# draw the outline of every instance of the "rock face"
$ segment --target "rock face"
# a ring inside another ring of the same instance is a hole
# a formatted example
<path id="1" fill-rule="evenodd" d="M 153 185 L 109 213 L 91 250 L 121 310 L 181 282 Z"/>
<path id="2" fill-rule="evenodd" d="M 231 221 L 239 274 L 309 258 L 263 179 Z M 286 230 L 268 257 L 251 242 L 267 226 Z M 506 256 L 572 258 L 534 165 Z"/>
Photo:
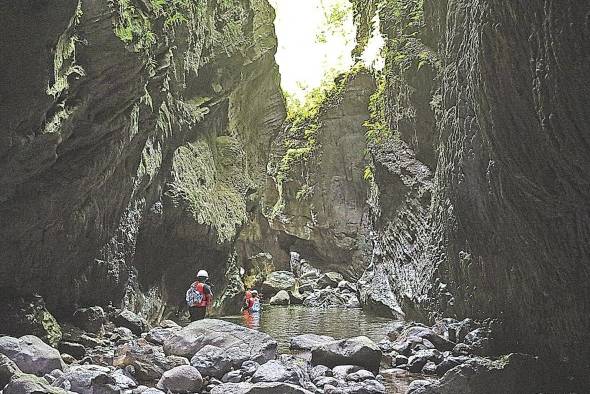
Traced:
<path id="1" fill-rule="evenodd" d="M 6 356 L 15 363 L 22 372 L 41 376 L 50 372 L 56 369 L 62 370 L 65 366 L 58 351 L 46 344 L 38 338 L 32 335 L 28 335 L 20 338 L 6 337 L 0 337 L 0 352 Z"/>
<path id="2" fill-rule="evenodd" d="M 341 76 L 332 98 L 327 100 L 319 110 L 318 117 L 286 128 L 274 142 L 270 166 L 271 172 L 265 192 L 263 212 L 271 228 L 283 234 L 282 244 L 287 248 L 298 251 L 302 257 L 312 262 L 324 271 L 336 270 L 353 277 L 359 277 L 365 267 L 364 263 L 368 245 L 367 184 L 363 179 L 363 172 L 367 163 L 364 154 L 366 147 L 364 123 L 369 117 L 368 108 L 369 97 L 375 89 L 375 83 L 371 74 L 363 70 L 355 70 L 349 74 Z"/>
<path id="3" fill-rule="evenodd" d="M 201 375 L 197 369 L 191 366 L 180 366 L 165 372 L 157 385 L 157 387 L 167 392 L 168 391 L 175 393 L 188 393 L 197 392 L 201 389 L 203 382 Z"/>
<path id="4" fill-rule="evenodd" d="M 380 90 L 382 110 L 377 107 L 371 123 L 384 125 L 393 138 L 376 139 L 370 148 L 373 160 L 372 222 L 374 248 L 373 265 L 366 275 L 366 296 L 360 298 L 366 305 L 391 303 L 390 311 L 398 304 L 410 319 L 426 319 L 429 312 L 441 312 L 464 316 L 502 318 L 505 322 L 504 343 L 582 362 L 590 347 L 588 303 L 590 266 L 589 231 L 590 206 L 588 130 L 590 111 L 585 99 L 590 87 L 590 53 L 587 18 L 590 8 L 589 2 L 568 1 L 563 3 L 544 1 L 530 3 L 462 0 L 453 2 L 404 0 L 382 2 L 380 27 L 387 40 L 386 75 Z M 356 21 L 363 25 L 358 34 L 368 31 L 377 2 L 355 1 Z M 387 281 L 391 294 L 370 283 Z"/>
<path id="5" fill-rule="evenodd" d="M 192 358 L 199 350 L 208 345 L 212 345 L 224 350 L 236 368 L 247 360 L 252 360 L 260 363 L 276 358 L 277 342 L 266 334 L 224 321 L 211 319 L 205 319 L 192 323 L 175 333 L 164 342 L 164 351 L 168 354 Z"/>
<path id="6" fill-rule="evenodd" d="M 332 367 L 339 365 L 355 365 L 362 366 L 372 371 L 378 371 L 381 360 L 382 353 L 378 346 L 368 338 L 363 336 L 324 343 L 312 349 L 312 363 Z"/>
<path id="7" fill-rule="evenodd" d="M 15 53 L 13 61 L 3 57 L 0 64 L 3 74 L 0 96 L 6 99 L 0 109 L 0 223 L 0 293 L 10 295 L 26 295 L 37 291 L 45 298 L 49 311 L 70 316 L 77 305 L 124 304 L 155 320 L 179 305 L 198 268 L 207 268 L 222 298 L 232 279 L 233 243 L 248 214 L 247 205 L 256 202 L 255 192 L 264 182 L 268 149 L 286 114 L 274 54 L 277 45 L 273 27 L 274 11 L 266 0 L 212 2 L 172 2 L 60 0 L 58 4 L 12 3 L 0 16 L 1 53 Z"/>

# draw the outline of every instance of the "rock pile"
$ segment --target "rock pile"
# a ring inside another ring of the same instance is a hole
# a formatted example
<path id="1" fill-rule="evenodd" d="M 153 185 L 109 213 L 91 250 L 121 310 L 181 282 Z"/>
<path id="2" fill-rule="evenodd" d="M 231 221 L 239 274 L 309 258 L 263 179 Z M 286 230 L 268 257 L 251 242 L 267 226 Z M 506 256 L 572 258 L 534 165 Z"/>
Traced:
<path id="1" fill-rule="evenodd" d="M 270 305 L 284 305 L 301 304 L 312 307 L 330 307 L 335 306 L 351 308 L 360 308 L 356 285 L 345 280 L 341 274 L 336 272 L 322 273 L 304 261 L 296 270 L 297 276 L 289 271 L 279 271 L 271 272 L 264 283 L 262 289 L 265 295 L 270 296 Z"/>

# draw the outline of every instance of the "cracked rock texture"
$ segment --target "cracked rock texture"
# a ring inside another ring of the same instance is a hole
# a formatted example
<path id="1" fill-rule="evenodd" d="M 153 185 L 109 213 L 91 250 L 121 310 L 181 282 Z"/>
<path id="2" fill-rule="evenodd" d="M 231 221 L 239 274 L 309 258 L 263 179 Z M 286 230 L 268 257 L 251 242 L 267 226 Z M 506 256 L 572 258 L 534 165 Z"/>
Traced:
<path id="1" fill-rule="evenodd" d="M 384 1 L 380 14 L 382 31 L 388 39 L 384 96 L 385 117 L 394 139 L 371 148 L 375 171 L 371 214 L 374 233 L 374 262 L 365 275 L 368 286 L 364 291 L 383 299 L 382 288 L 370 286 L 374 272 L 387 276 L 394 300 L 409 318 L 428 320 L 440 314 L 481 318 L 494 317 L 502 319 L 505 343 L 526 350 L 550 354 L 586 367 L 589 359 L 590 255 L 590 108 L 586 100 L 590 91 L 590 3 L 582 1 L 503 2 L 494 0 L 424 1 L 422 10 L 419 1 Z M 356 1 L 357 21 L 370 21 L 375 7 Z"/>
<path id="2" fill-rule="evenodd" d="M 354 70 L 337 78 L 338 92 L 323 103 L 317 119 L 302 128 L 309 130 L 318 127 L 314 133 L 315 145 L 309 156 L 294 160 L 284 165 L 291 149 L 287 150 L 286 145 L 305 146 L 304 138 L 296 137 L 299 130 L 293 131 L 287 127 L 274 142 L 269 174 L 262 211 L 271 229 L 279 233 L 278 242 L 285 251 L 296 251 L 313 265 L 325 271 L 338 271 L 350 278 L 358 278 L 366 266 L 367 255 L 371 253 L 368 232 L 368 185 L 363 178 L 363 172 L 367 164 L 365 130 L 363 124 L 369 117 L 368 104 L 370 96 L 376 88 L 373 76 L 366 70 Z"/>

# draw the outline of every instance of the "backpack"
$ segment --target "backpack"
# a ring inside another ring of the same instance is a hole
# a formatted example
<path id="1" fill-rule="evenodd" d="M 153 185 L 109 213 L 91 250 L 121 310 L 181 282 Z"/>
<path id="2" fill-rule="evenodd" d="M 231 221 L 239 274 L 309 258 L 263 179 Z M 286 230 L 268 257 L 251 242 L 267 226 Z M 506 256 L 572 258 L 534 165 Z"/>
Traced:
<path id="1" fill-rule="evenodd" d="M 204 297 L 203 293 L 199 292 L 196 287 L 196 282 L 193 282 L 189 288 L 186 293 L 186 297 L 185 297 L 187 305 L 190 307 L 196 306 L 202 302 Z"/>
<path id="2" fill-rule="evenodd" d="M 260 312 L 261 308 L 260 300 L 259 299 L 255 299 L 253 303 L 251 308 L 251 312 Z"/>

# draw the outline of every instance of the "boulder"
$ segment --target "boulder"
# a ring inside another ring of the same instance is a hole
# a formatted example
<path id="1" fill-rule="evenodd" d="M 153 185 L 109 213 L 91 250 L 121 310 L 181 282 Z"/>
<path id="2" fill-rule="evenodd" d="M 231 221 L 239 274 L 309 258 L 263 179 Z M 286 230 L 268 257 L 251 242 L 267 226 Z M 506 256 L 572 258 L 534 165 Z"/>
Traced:
<path id="1" fill-rule="evenodd" d="M 414 394 L 467 394 L 476 393 L 480 394 L 511 393 L 535 393 L 543 390 L 539 386 L 544 381 L 538 360 L 532 356 L 521 354 L 511 354 L 494 361 L 483 358 L 473 358 L 449 370 L 437 381 L 414 387 L 410 392 Z"/>
<path id="2" fill-rule="evenodd" d="M 301 387 L 292 384 L 281 382 L 265 382 L 253 384 L 251 383 L 241 382 L 243 383 L 226 383 L 216 386 L 211 390 L 211 394 L 312 394 L 312 392 Z"/>
<path id="3" fill-rule="evenodd" d="M 328 287 L 337 288 L 340 282 L 344 280 L 343 276 L 339 273 L 335 272 L 328 272 L 323 274 L 319 277 L 319 278 L 317 282 L 317 287 L 321 289 Z"/>
<path id="4" fill-rule="evenodd" d="M 118 369 L 114 371 L 109 375 L 115 380 L 115 385 L 121 389 L 125 390 L 129 390 L 138 387 L 138 383 L 126 370 L 122 369 Z"/>
<path id="5" fill-rule="evenodd" d="M 444 338 L 437 334 L 431 329 L 427 327 L 419 326 L 413 326 L 404 330 L 401 335 L 397 338 L 396 343 L 402 342 L 408 338 L 413 337 L 420 338 L 428 341 L 434 345 L 438 350 L 443 351 L 449 351 L 453 349 L 456 344 Z"/>
<path id="6" fill-rule="evenodd" d="M 491 332 L 489 329 L 481 328 L 477 328 L 466 335 L 464 339 L 464 343 L 468 345 L 472 353 L 481 356 L 488 356 L 493 354 L 493 345 L 491 337 Z"/>
<path id="7" fill-rule="evenodd" d="M 31 374 L 22 373 L 18 374 L 15 374 L 10 380 L 8 384 L 3 390 L 3 394 L 29 394 L 33 393 L 38 394 L 67 394 L 66 390 L 52 386 L 44 379 Z"/>
<path id="8" fill-rule="evenodd" d="M 333 374 L 331 369 L 323 365 L 319 365 L 312 367 L 309 373 L 311 381 L 315 381 L 317 379 L 325 377 L 331 377 Z"/>
<path id="9" fill-rule="evenodd" d="M 130 341 L 136 338 L 136 337 L 130 329 L 126 327 L 116 327 L 113 331 L 110 337 L 110 340 L 115 343 L 120 344 Z"/>
<path id="10" fill-rule="evenodd" d="M 152 328 L 147 334 L 145 338 L 146 340 L 155 344 L 162 345 L 165 341 L 167 339 L 175 332 L 181 329 L 180 325 L 175 327 L 166 328 L 160 327 Z"/>
<path id="11" fill-rule="evenodd" d="M 123 368 L 130 366 L 134 367 L 135 372 L 134 376 L 141 381 L 154 381 L 160 379 L 164 372 L 175 367 L 190 364 L 186 358 L 174 356 L 166 356 L 160 347 L 151 344 L 143 339 L 139 339 L 120 345 L 116 350 L 113 362 L 113 366 Z"/>
<path id="12" fill-rule="evenodd" d="M 288 291 L 289 296 L 291 305 L 302 305 L 305 298 L 303 294 L 301 294 L 299 290 L 296 291 L 294 290 L 290 291 Z"/>
<path id="13" fill-rule="evenodd" d="M 0 353 L 0 388 L 3 388 L 10 380 L 14 375 L 21 372 L 17 365 L 5 355 Z"/>
<path id="14" fill-rule="evenodd" d="M 467 318 L 459 322 L 451 323 L 450 322 L 448 332 L 449 330 L 449 338 L 455 342 L 462 342 L 467 334 L 472 331 L 478 328 L 479 324 L 469 318 Z"/>
<path id="15" fill-rule="evenodd" d="M 86 353 L 86 348 L 82 344 L 71 342 L 67 342 L 63 341 L 59 343 L 58 349 L 61 353 L 65 353 L 70 355 L 79 360 L 85 357 Z"/>
<path id="16" fill-rule="evenodd" d="M 95 333 L 99 333 L 103 331 L 103 326 L 106 322 L 106 315 L 103 309 L 99 306 L 93 306 L 93 307 L 77 309 L 74 313 L 73 318 L 73 323 L 78 327 L 85 331 Z"/>
<path id="17" fill-rule="evenodd" d="M 119 389 L 117 388 L 115 379 L 110 374 L 110 368 L 93 365 L 82 365 L 80 366 L 73 366 L 66 372 L 60 375 L 53 383 L 54 386 L 62 388 L 66 390 L 82 394 L 105 393 L 118 393 Z"/>
<path id="18" fill-rule="evenodd" d="M 296 370 L 285 365 L 277 360 L 270 360 L 259 367 L 252 377 L 251 381 L 252 383 L 265 382 L 285 382 L 295 384 L 302 384 L 300 377 Z"/>
<path id="19" fill-rule="evenodd" d="M 175 333 L 164 342 L 164 351 L 168 354 L 177 355 L 191 358 L 206 345 L 213 345 L 223 349 L 231 360 L 234 367 L 239 368 L 244 361 L 251 360 L 263 363 L 276 357 L 277 347 L 277 342 L 267 334 L 253 330 L 225 321 L 213 319 L 204 319 L 192 323 Z"/>
<path id="20" fill-rule="evenodd" d="M 56 369 L 64 370 L 65 364 L 61 358 L 59 352 L 45 343 L 37 337 L 31 335 L 27 335 L 18 339 L 6 336 L 0 338 L 0 353 L 5 355 L 17 365 L 22 372 L 29 373 L 42 376 Z"/>
<path id="21" fill-rule="evenodd" d="M 277 293 L 282 290 L 288 291 L 294 289 L 296 282 L 295 278 L 293 273 L 288 271 L 274 271 L 267 275 L 265 280 L 262 285 L 262 293 L 269 295 L 273 295 Z"/>
<path id="22" fill-rule="evenodd" d="M 340 385 L 341 381 L 333 377 L 320 377 L 319 379 L 315 380 L 314 379 L 314 384 L 318 387 L 322 388 L 328 385 L 336 387 Z"/>
<path id="23" fill-rule="evenodd" d="M 375 375 L 371 372 L 366 370 L 361 370 L 354 372 L 347 375 L 346 378 L 347 381 L 352 381 L 357 382 L 371 379 L 375 379 Z"/>
<path id="24" fill-rule="evenodd" d="M 351 292 L 352 293 L 356 293 L 357 291 L 357 286 L 345 280 L 343 280 L 339 282 L 337 287 L 341 290 L 346 290 Z"/>
<path id="25" fill-rule="evenodd" d="M 291 338 L 290 343 L 290 349 L 295 350 L 312 350 L 313 348 L 325 343 L 330 342 L 335 340 L 333 337 L 321 335 L 311 334 L 303 334 Z"/>
<path id="26" fill-rule="evenodd" d="M 248 377 L 253 375 L 260 366 L 260 364 L 254 361 L 248 360 L 241 364 L 240 370 L 244 376 Z"/>
<path id="27" fill-rule="evenodd" d="M 234 370 L 227 373 L 222 377 L 221 381 L 224 383 L 238 383 L 242 381 L 244 377 L 241 371 L 242 370 Z"/>
<path id="28" fill-rule="evenodd" d="M 206 345 L 197 352 L 192 358 L 190 362 L 192 366 L 198 369 L 201 375 L 213 377 L 220 379 L 228 372 L 232 369 L 232 361 L 228 356 L 225 350 L 219 347 L 211 345 Z"/>
<path id="29" fill-rule="evenodd" d="M 457 357 L 451 356 L 445 358 L 442 362 L 437 365 L 435 372 L 438 376 L 442 376 L 449 370 L 469 360 L 469 358 L 464 356 Z"/>
<path id="30" fill-rule="evenodd" d="M 138 335 L 148 330 L 149 326 L 146 320 L 133 312 L 129 310 L 125 309 L 115 316 L 113 320 L 113 323 L 118 326 L 128 328 L 133 334 Z"/>
<path id="31" fill-rule="evenodd" d="M 310 307 L 314 307 L 318 308 L 336 306 L 345 306 L 349 303 L 350 296 L 345 295 L 338 291 L 334 289 L 330 288 L 324 288 L 326 289 L 317 290 L 305 298 L 303 305 Z"/>
<path id="32" fill-rule="evenodd" d="M 381 351 L 375 343 L 365 336 L 358 337 L 330 342 L 320 345 L 312 350 L 312 357 L 311 361 L 315 365 L 319 364 L 333 367 L 338 365 L 351 364 L 365 367 L 369 370 L 374 372 L 378 371 L 382 355 Z"/>
<path id="33" fill-rule="evenodd" d="M 190 393 L 199 392 L 203 385 L 203 378 L 197 369 L 189 365 L 185 365 L 183 366 L 179 366 L 165 372 L 162 376 L 157 385 L 158 389 L 175 393 Z"/>
<path id="34" fill-rule="evenodd" d="M 273 305 L 289 305 L 290 303 L 290 297 L 288 292 L 284 290 L 281 290 L 270 299 L 270 304 Z"/>
<path id="35" fill-rule="evenodd" d="M 100 346 L 104 346 L 107 344 L 101 339 L 99 339 L 85 334 L 81 334 L 77 339 L 70 341 L 72 342 L 76 341 L 75 342 L 80 344 L 87 348 L 92 348 Z"/>
<path id="36" fill-rule="evenodd" d="M 359 366 L 355 365 L 337 365 L 339 366 L 335 366 L 332 370 L 333 375 L 335 378 L 344 380 L 349 374 L 362 370 L 363 368 Z"/>
<path id="37" fill-rule="evenodd" d="M 374 379 L 369 379 L 361 382 L 355 382 L 350 384 L 342 389 L 341 394 L 386 394 L 386 389 L 384 385 L 380 382 Z M 324 390 L 325 394 L 335 393 L 334 391 Z"/>

